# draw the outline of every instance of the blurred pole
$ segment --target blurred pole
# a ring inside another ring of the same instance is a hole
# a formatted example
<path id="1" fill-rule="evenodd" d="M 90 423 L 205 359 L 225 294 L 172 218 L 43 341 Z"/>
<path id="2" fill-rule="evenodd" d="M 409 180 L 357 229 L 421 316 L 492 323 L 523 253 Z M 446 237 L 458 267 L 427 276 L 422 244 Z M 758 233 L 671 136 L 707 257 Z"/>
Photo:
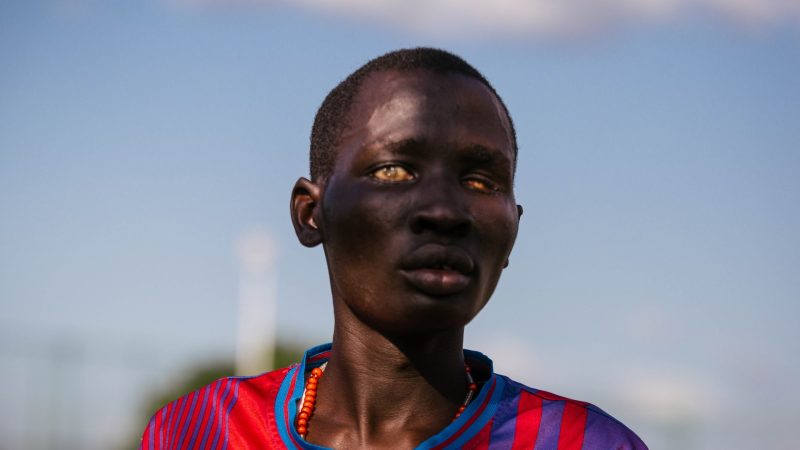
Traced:
<path id="1" fill-rule="evenodd" d="M 236 357 L 236 375 L 255 375 L 273 368 L 276 335 L 275 331 L 276 301 L 276 280 L 274 263 L 276 248 L 273 240 L 268 233 L 262 230 L 250 230 L 241 235 L 238 244 L 238 254 L 240 266 Z"/>

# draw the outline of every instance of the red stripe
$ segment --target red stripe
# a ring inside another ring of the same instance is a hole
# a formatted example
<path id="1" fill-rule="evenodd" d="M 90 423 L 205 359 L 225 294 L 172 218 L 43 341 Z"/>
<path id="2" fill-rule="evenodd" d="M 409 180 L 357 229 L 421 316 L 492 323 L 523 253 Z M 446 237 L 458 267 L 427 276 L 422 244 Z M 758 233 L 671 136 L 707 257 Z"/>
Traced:
<path id="1" fill-rule="evenodd" d="M 196 426 L 196 421 L 201 419 L 199 416 L 199 411 L 202 406 L 202 401 L 203 395 L 200 393 L 207 395 L 207 387 L 197 392 L 197 398 L 194 410 L 189 418 L 189 425 L 186 429 L 183 445 L 180 450 L 187 449 L 190 444 L 191 436 L 194 430 L 195 424 Z"/>
<path id="2" fill-rule="evenodd" d="M 182 429 L 185 422 L 189 416 L 189 411 L 191 403 L 195 395 L 195 391 L 186 396 L 185 402 L 183 402 L 181 411 L 179 413 L 177 424 L 172 431 L 171 441 L 170 439 L 171 444 L 170 448 L 176 447 L 180 439 L 180 434 Z"/>
<path id="3" fill-rule="evenodd" d="M 295 440 L 291 431 L 294 427 L 294 425 L 289 419 L 289 410 L 288 406 L 293 392 L 298 375 L 300 371 L 299 366 L 293 376 L 291 380 L 290 387 L 288 391 L 285 399 L 283 408 L 284 416 L 284 422 L 287 429 L 287 433 L 295 447 L 301 447 Z M 304 377 L 304 374 L 300 375 Z"/>
<path id="4" fill-rule="evenodd" d="M 220 388 L 218 406 L 215 410 L 211 420 L 213 425 L 207 441 L 208 448 L 211 450 L 216 450 L 221 447 L 224 436 L 223 432 L 224 420 L 224 411 L 226 410 L 229 399 L 232 395 L 233 391 L 233 380 L 229 378 L 225 378 L 225 384 Z"/>
<path id="5" fill-rule="evenodd" d="M 564 408 L 559 436 L 558 450 L 580 450 L 583 444 L 584 434 L 587 417 L 587 409 L 581 405 L 571 401 L 567 401 Z"/>
<path id="6" fill-rule="evenodd" d="M 315 362 L 320 360 L 329 358 L 330 354 L 330 351 L 326 351 L 315 355 L 308 358 L 307 364 Z"/>
<path id="7" fill-rule="evenodd" d="M 162 431 L 162 414 L 160 410 L 154 415 L 153 426 L 153 442 L 150 441 L 150 429 L 145 431 L 148 445 L 147 447 L 142 447 L 149 450 L 151 445 L 154 449 L 160 449 L 159 442 L 159 435 Z"/>
<path id="8" fill-rule="evenodd" d="M 433 450 L 442 449 L 454 441 L 470 427 L 478 418 L 485 409 L 489 403 L 494 390 L 496 386 L 496 379 L 492 378 L 492 383 L 483 403 L 477 411 L 469 418 L 468 422 L 446 440 L 432 449 Z"/>
<path id="9" fill-rule="evenodd" d="M 149 449 L 150 441 L 149 437 L 151 428 L 155 428 L 155 423 L 157 419 L 157 414 L 152 417 L 150 422 L 148 424 L 143 433 L 140 445 L 140 450 L 145 450 Z"/>
<path id="10" fill-rule="evenodd" d="M 177 409 L 177 406 L 181 399 L 175 400 L 167 405 L 167 413 L 166 417 L 167 423 L 165 430 L 164 447 L 169 448 L 169 444 L 171 435 L 170 432 L 172 428 L 172 423 L 176 420 L 172 417 Z"/>
<path id="11" fill-rule="evenodd" d="M 208 387 L 211 389 L 209 403 L 208 420 L 204 424 L 201 436 L 199 440 L 202 444 L 204 435 L 206 437 L 205 444 L 201 450 L 210 450 L 215 432 L 216 428 L 216 419 L 224 395 L 224 387 L 226 380 L 224 378 L 216 381 L 213 386 Z"/>
<path id="12" fill-rule="evenodd" d="M 575 400 L 545 391 L 539 390 L 534 394 L 546 400 L 555 401 L 565 401 L 577 404 L 583 406 L 589 404 L 586 402 Z"/>
<path id="13" fill-rule="evenodd" d="M 514 438 L 511 450 L 533 449 L 537 438 L 542 416 L 542 398 L 525 391 L 521 391 L 519 399 Z"/>
<path id="14" fill-rule="evenodd" d="M 227 430 L 226 429 L 229 422 L 229 416 L 230 412 L 237 401 L 237 386 L 240 382 L 240 380 L 233 378 L 229 378 L 229 383 L 227 387 L 228 391 L 223 403 L 219 412 L 220 414 L 217 419 L 217 423 L 219 430 L 219 437 L 217 443 L 217 449 L 221 450 L 225 448 Z"/>
<path id="15" fill-rule="evenodd" d="M 172 402 L 166 405 L 166 414 L 163 420 L 166 425 L 162 424 L 161 433 L 159 437 L 159 449 L 168 448 L 169 430 L 171 423 L 172 416 L 171 410 L 173 413 L 175 408 Z"/>
<path id="16" fill-rule="evenodd" d="M 488 450 L 489 447 L 491 430 L 493 424 L 493 420 L 490 420 L 481 430 L 480 432 L 463 446 L 463 449 L 468 450 Z"/>
<path id="17" fill-rule="evenodd" d="M 194 450 L 201 450 L 200 446 L 206 427 L 209 426 L 209 421 L 212 420 L 215 409 L 213 405 L 214 397 L 214 386 L 222 381 L 218 379 L 215 383 L 209 384 L 206 388 L 208 397 L 206 401 L 206 408 L 202 416 L 198 416 L 198 420 L 200 420 L 200 427 L 192 448 Z M 209 445 L 206 441 L 206 447 Z M 202 403 L 200 407 L 202 410 Z"/>

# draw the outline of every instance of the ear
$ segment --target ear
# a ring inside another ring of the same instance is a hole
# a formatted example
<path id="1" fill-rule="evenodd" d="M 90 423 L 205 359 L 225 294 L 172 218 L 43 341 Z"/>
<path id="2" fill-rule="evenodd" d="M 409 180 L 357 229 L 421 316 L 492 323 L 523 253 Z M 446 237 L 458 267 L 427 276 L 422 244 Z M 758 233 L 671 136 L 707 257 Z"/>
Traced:
<path id="1" fill-rule="evenodd" d="M 517 207 L 518 217 L 518 221 L 520 220 L 523 214 L 523 209 L 522 205 L 517 204 L 516 207 Z M 509 260 L 507 257 L 506 259 L 503 266 L 504 269 L 508 267 L 509 265 Z"/>
<path id="2" fill-rule="evenodd" d="M 320 208 L 321 187 L 305 178 L 301 177 L 296 183 L 292 192 L 290 205 L 292 222 L 297 236 L 301 244 L 307 247 L 313 247 L 322 243 L 322 233 L 319 227 L 321 211 Z"/>

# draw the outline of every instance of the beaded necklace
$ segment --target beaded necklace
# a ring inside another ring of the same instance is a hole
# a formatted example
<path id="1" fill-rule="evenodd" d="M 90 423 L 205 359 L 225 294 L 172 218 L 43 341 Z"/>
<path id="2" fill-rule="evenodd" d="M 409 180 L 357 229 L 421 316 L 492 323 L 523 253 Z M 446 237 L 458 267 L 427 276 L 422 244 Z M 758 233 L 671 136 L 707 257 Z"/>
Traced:
<path id="1" fill-rule="evenodd" d="M 314 411 L 316 400 L 318 383 L 324 372 L 328 362 L 325 362 L 322 366 L 312 369 L 306 384 L 301 400 L 301 408 L 296 421 L 296 428 L 298 433 L 304 439 L 306 438 L 309 423 Z M 458 409 L 452 421 L 455 421 L 464 411 L 474 396 L 477 390 L 477 385 L 474 381 L 469 365 L 465 365 L 465 370 L 468 383 L 468 391 L 462 404 Z"/>

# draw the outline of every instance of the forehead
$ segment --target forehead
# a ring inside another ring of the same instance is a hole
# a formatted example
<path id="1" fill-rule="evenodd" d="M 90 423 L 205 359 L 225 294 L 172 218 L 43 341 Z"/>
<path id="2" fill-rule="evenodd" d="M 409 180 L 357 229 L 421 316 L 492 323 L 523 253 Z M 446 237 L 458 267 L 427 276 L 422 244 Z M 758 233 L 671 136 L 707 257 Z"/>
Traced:
<path id="1" fill-rule="evenodd" d="M 385 70 L 371 74 L 364 80 L 353 102 L 340 141 L 340 149 L 385 144 L 407 140 L 422 140 L 446 146 L 481 146 L 500 150 L 512 160 L 514 151 L 509 120 L 497 97 L 480 80 L 461 74 L 443 74 L 427 70 Z"/>

